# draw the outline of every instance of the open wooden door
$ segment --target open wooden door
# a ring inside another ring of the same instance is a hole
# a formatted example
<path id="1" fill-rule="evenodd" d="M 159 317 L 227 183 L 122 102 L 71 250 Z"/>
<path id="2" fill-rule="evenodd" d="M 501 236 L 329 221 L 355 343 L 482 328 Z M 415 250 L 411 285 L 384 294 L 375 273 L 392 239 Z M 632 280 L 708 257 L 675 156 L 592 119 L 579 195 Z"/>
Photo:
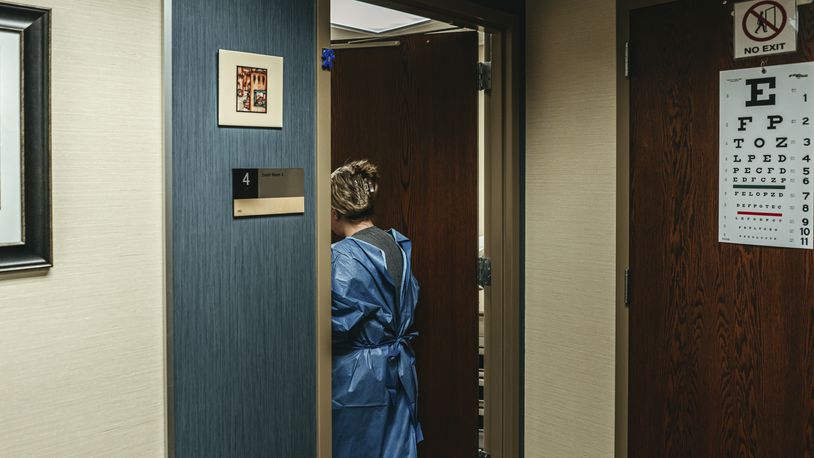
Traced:
<path id="1" fill-rule="evenodd" d="M 809 250 L 718 243 L 719 103 L 719 71 L 760 66 L 760 57 L 734 62 L 732 2 L 687 0 L 632 11 L 631 16 L 631 177 L 630 266 L 632 273 L 630 316 L 629 453 L 631 457 L 814 457 L 814 253 Z M 814 51 L 812 6 L 800 6 L 800 52 L 767 58 L 769 66 L 811 60 Z"/>
<path id="2" fill-rule="evenodd" d="M 415 344 L 419 382 L 419 415 L 426 437 L 419 450 L 423 458 L 475 457 L 477 449 L 478 405 L 478 301 L 476 280 L 477 238 L 477 98 L 476 69 L 478 45 L 476 32 L 399 36 L 400 46 L 337 50 L 332 77 L 332 164 L 334 168 L 350 160 L 367 158 L 379 165 L 382 176 L 375 224 L 385 229 L 394 227 L 413 240 L 414 272 L 421 287 L 415 327 L 420 334 Z"/>

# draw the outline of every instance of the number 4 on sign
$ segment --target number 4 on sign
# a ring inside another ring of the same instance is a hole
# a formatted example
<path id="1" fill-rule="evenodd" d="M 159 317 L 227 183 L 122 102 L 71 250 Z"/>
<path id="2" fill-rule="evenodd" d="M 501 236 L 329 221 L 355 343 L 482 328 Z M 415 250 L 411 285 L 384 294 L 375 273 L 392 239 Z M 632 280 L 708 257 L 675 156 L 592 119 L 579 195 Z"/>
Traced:
<path id="1" fill-rule="evenodd" d="M 247 172 L 244 177 L 242 181 L 244 183 L 248 186 L 250 185 L 250 180 L 249 173 Z"/>

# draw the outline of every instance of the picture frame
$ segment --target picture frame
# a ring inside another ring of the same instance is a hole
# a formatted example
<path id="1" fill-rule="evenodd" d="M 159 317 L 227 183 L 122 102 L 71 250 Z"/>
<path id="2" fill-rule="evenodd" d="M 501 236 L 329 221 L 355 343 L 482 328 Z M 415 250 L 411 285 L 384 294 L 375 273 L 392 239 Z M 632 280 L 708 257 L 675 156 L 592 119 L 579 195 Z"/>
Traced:
<path id="1" fill-rule="evenodd" d="M 52 245 L 51 189 L 50 62 L 50 39 L 51 9 L 0 3 L 0 272 L 50 268 L 53 264 Z"/>
<path id="2" fill-rule="evenodd" d="M 283 124 L 283 57 L 226 50 L 220 49 L 218 53 L 218 126 L 282 128 Z"/>

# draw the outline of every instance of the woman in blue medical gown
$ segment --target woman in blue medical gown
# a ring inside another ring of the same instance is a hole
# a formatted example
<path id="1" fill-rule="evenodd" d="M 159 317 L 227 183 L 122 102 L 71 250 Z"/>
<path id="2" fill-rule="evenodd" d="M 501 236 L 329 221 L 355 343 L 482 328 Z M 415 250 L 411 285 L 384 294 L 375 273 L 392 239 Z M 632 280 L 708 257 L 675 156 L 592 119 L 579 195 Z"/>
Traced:
<path id="1" fill-rule="evenodd" d="M 332 245 L 332 312 L 333 358 L 332 372 L 333 454 L 334 458 L 397 458 L 417 456 L 417 443 L 423 439 L 417 415 L 417 382 L 412 341 L 416 334 L 411 332 L 419 288 L 411 272 L 411 242 L 395 230 L 384 231 L 376 227 L 372 221 L 379 176 L 376 167 L 367 161 L 356 161 L 338 168 L 331 175 L 332 231 L 344 239 Z"/>

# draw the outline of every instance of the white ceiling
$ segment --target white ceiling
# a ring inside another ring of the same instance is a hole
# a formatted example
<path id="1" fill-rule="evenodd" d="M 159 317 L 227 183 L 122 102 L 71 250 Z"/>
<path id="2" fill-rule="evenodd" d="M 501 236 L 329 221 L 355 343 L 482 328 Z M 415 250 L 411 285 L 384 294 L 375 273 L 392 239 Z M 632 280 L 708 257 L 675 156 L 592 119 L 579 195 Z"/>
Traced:
<path id="1" fill-rule="evenodd" d="M 331 0 L 331 22 L 333 26 L 360 30 L 372 33 L 384 33 L 398 29 L 428 22 L 429 19 L 369 4 L 355 0 Z"/>

